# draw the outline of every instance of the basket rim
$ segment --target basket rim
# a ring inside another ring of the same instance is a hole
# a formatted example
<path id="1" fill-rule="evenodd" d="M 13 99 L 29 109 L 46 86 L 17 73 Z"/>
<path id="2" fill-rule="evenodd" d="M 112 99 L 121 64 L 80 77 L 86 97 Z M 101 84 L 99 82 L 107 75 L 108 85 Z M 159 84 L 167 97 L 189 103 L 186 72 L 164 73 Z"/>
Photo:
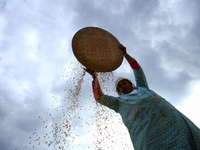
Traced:
<path id="1" fill-rule="evenodd" d="M 123 54 L 121 50 L 119 50 L 118 45 L 119 47 L 120 43 L 116 37 L 114 35 L 107 31 L 98 27 L 94 27 L 90 26 L 89 27 L 85 27 L 81 29 L 76 32 L 72 39 L 72 49 L 75 56 L 80 63 L 87 68 L 87 67 L 91 67 L 95 69 L 98 72 L 109 72 L 114 70 L 118 68 L 121 64 L 123 60 Z M 101 55 L 94 57 L 98 58 L 99 63 L 95 64 L 97 62 L 93 61 L 90 62 L 91 58 L 87 57 L 92 54 L 91 50 L 88 49 L 90 48 L 94 50 L 99 50 L 95 52 Z M 108 61 L 104 60 L 108 57 L 104 55 L 109 55 L 109 57 Z M 111 62 L 109 59 L 111 59 L 111 58 L 116 62 Z M 86 58 L 82 58 L 82 57 L 86 57 L 88 58 Z M 91 63 L 93 63 L 93 67 Z M 104 46 L 107 45 L 107 47 Z"/>

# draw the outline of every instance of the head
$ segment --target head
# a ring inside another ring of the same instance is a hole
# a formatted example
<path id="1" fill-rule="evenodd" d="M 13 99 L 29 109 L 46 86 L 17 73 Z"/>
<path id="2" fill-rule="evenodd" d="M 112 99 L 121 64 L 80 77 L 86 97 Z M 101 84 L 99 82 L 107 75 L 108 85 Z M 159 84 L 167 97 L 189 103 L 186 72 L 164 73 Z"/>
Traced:
<path id="1" fill-rule="evenodd" d="M 127 94 L 131 92 L 135 87 L 135 85 L 128 79 L 121 77 L 119 77 L 115 82 L 116 90 L 118 94 L 119 95 L 123 94 L 121 93 Z"/>

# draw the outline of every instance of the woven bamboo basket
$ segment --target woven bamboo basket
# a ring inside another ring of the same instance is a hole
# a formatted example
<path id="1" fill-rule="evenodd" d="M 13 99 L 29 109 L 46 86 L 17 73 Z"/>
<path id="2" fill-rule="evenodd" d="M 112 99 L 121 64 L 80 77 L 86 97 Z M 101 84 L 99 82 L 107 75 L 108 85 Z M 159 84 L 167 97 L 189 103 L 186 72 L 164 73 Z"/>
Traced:
<path id="1" fill-rule="evenodd" d="M 74 36 L 72 40 L 72 46 L 73 52 L 75 56 L 80 63 L 87 68 L 93 68 L 95 71 L 100 72 L 109 72 L 114 70 L 118 68 L 121 64 L 123 60 L 123 52 L 117 47 L 121 44 L 120 43 L 112 34 L 107 31 L 100 28 L 94 27 L 85 27 L 77 32 Z"/>

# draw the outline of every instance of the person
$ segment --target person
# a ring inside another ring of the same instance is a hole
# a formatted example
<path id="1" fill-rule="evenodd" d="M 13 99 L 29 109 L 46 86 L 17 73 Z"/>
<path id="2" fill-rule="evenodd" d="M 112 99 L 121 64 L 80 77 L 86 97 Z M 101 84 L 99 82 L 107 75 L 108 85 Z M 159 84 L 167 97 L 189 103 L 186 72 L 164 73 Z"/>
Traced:
<path id="1" fill-rule="evenodd" d="M 121 115 L 123 122 L 127 128 L 129 132 L 132 143 L 135 150 L 200 150 L 200 129 L 196 125 L 180 112 L 172 105 L 162 97 L 150 89 L 149 88 L 145 75 L 141 67 L 135 59 L 130 56 L 127 52 L 125 47 L 121 44 L 119 47 L 123 52 L 126 59 L 130 65 L 133 70 L 135 78 L 136 86 L 128 79 L 121 77 L 117 78 L 115 82 L 116 89 L 119 95 L 119 97 L 110 96 L 103 93 L 97 78 L 96 72 L 90 68 L 86 68 L 86 70 L 93 78 L 92 84 L 94 96 L 97 102 L 108 107 Z"/>

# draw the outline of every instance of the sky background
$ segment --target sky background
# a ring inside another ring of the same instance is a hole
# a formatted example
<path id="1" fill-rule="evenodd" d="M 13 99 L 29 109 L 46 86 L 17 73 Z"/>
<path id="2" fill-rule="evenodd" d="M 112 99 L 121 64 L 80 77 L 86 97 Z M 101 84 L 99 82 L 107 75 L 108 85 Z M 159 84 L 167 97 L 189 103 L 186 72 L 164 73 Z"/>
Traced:
<path id="1" fill-rule="evenodd" d="M 74 34 L 82 28 L 89 26 L 99 27 L 108 31 L 114 35 L 123 45 L 127 47 L 127 52 L 137 60 L 144 70 L 150 88 L 170 102 L 178 109 L 200 127 L 199 113 L 200 115 L 200 96 L 200 11 L 200 0 L 194 0 L 110 0 L 33 0 L 0 0 L 0 123 L 0 150 L 22 150 L 59 149 L 60 144 L 53 144 L 49 146 L 45 144 L 43 139 L 37 137 L 44 137 L 47 132 L 49 134 L 56 129 L 56 124 L 61 124 L 66 123 L 65 117 L 70 115 L 74 110 L 68 107 L 72 100 L 66 97 L 71 94 L 69 89 L 74 87 L 73 82 L 79 82 L 76 71 L 81 69 L 77 67 L 71 46 L 71 42 Z M 78 134 L 66 149 L 94 149 L 94 143 L 96 136 L 91 137 L 96 134 L 94 127 L 96 126 L 94 117 L 97 113 L 94 101 L 91 90 L 91 84 L 92 78 L 86 73 L 81 89 L 82 89 L 77 113 L 81 120 L 72 119 L 70 124 L 73 124 L 73 135 Z M 105 133 L 98 137 L 107 140 L 98 145 L 103 149 L 109 149 L 118 150 L 123 149 L 115 143 L 122 143 L 124 149 L 132 149 L 126 130 L 120 121 L 120 117 L 109 111 L 110 115 L 107 120 L 101 120 L 101 128 L 104 129 L 104 125 L 108 124 L 110 136 L 115 144 L 109 144 L 110 140 Z M 133 74 L 127 62 L 123 61 L 122 65 L 118 69 L 114 71 L 114 77 L 119 76 L 123 76 L 130 79 L 134 82 Z M 115 133 L 113 129 L 121 131 Z M 78 68 L 73 71 L 71 69 Z M 76 75 L 76 79 L 72 77 Z M 59 135 L 58 138 L 63 139 Z"/>

